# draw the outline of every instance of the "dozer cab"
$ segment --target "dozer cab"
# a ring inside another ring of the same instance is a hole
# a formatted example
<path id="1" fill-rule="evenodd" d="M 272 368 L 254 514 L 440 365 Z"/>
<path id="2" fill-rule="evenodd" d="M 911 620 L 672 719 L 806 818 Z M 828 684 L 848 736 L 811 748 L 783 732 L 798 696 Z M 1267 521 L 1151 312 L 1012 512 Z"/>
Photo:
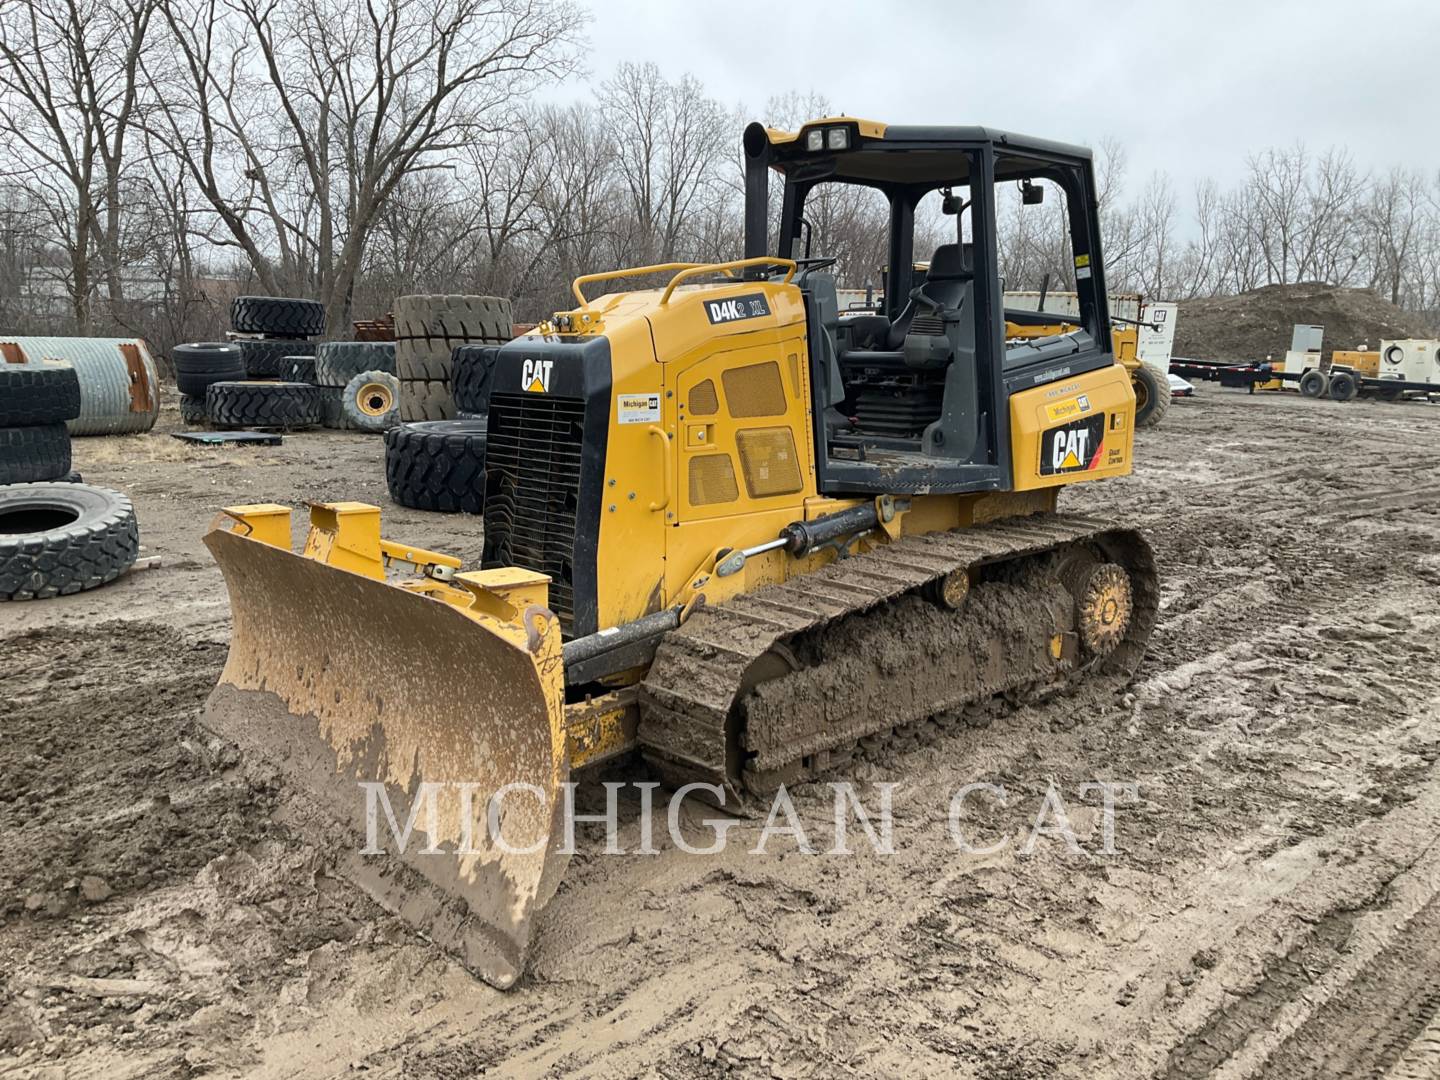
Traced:
<path id="1" fill-rule="evenodd" d="M 534 918 L 563 875 L 563 785 L 581 769 L 631 753 L 668 785 L 699 784 L 710 799 L 740 813 L 784 786 L 843 768 L 858 746 L 927 718 L 943 725 L 968 711 L 1089 680 L 1123 684 L 1136 669 L 1155 618 L 1157 590 L 1150 548 L 1133 530 L 1055 512 L 1061 487 L 1130 472 L 1135 405 L 1128 375 L 1112 356 L 1089 151 L 977 127 L 895 127 L 843 116 L 815 121 L 794 132 L 748 127 L 744 258 L 714 265 L 673 264 L 591 274 L 574 282 L 575 305 L 492 353 L 482 566 L 382 538 L 378 508 L 350 502 L 314 506 L 302 550 L 293 552 L 288 508 L 268 504 L 228 508 L 206 537 L 227 581 L 234 616 L 231 652 L 205 722 L 285 774 L 285 817 L 325 833 L 343 872 L 499 988 L 520 976 Z M 1007 324 L 1035 323 L 1034 313 L 1004 311 L 997 261 L 997 206 L 1044 183 L 1062 199 L 1081 312 L 1062 332 L 1007 341 Z M 883 312 L 841 318 L 829 258 L 806 253 L 807 209 L 838 187 L 886 202 L 890 267 L 930 266 L 889 288 Z M 917 208 L 928 198 L 946 210 L 944 243 L 915 252 Z M 409 845 L 384 844 L 386 820 Z"/>

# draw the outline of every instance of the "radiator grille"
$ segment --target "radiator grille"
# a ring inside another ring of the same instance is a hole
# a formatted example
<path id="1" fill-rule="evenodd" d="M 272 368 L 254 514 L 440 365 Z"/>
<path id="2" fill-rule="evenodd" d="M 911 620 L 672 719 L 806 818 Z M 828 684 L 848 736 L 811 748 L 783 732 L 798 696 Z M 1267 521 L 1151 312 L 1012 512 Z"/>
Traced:
<path id="1" fill-rule="evenodd" d="M 721 374 L 730 416 L 734 418 L 743 418 L 784 415 L 786 408 L 786 399 L 778 363 L 771 361 L 724 370 Z"/>
<path id="2" fill-rule="evenodd" d="M 494 393 L 491 397 L 486 454 L 486 504 L 484 513 L 485 565 L 494 566 L 512 565 L 550 575 L 549 604 L 568 635 L 574 615 L 574 556 L 584 431 L 584 401 L 540 393 Z"/>
<path id="3" fill-rule="evenodd" d="M 736 439 L 747 490 L 753 499 L 798 492 L 802 485 L 793 435 L 788 427 L 747 429 L 737 433 Z"/>
<path id="4" fill-rule="evenodd" d="M 710 378 L 696 384 L 690 391 L 688 399 L 689 409 L 692 415 L 701 416 L 715 415 L 719 410 L 718 399 L 714 382 Z"/>
<path id="5" fill-rule="evenodd" d="M 733 465 L 728 453 L 709 453 L 692 457 L 689 466 L 689 480 L 690 504 L 696 506 L 734 502 L 739 495 Z"/>

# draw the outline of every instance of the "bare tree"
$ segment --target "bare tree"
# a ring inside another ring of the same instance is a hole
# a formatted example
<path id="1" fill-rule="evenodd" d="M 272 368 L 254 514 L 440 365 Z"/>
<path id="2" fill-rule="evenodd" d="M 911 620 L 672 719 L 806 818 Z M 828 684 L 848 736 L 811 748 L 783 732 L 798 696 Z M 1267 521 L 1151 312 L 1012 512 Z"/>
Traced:
<path id="1" fill-rule="evenodd" d="M 405 178 L 429 170 L 451 168 L 474 141 L 500 131 L 514 96 L 572 69 L 569 33 L 582 22 L 575 10 L 559 0 L 371 0 L 358 4 L 329 0 L 161 0 L 178 79 L 156 65 L 149 68 L 158 103 L 157 130 L 216 213 L 232 244 L 243 251 L 267 292 L 302 291 L 323 299 L 331 326 L 345 324 L 365 250 L 383 208 Z"/>
<path id="2" fill-rule="evenodd" d="M 1374 247 L 1374 283 L 1385 291 L 1392 303 L 1399 304 L 1417 268 L 1419 243 L 1425 231 L 1425 182 L 1420 174 L 1395 167 L 1372 188 L 1364 217 L 1371 234 Z"/>
<path id="3" fill-rule="evenodd" d="M 617 162 L 629 193 L 632 219 L 639 231 L 632 242 L 636 262 L 669 262 L 681 253 L 691 219 L 705 195 L 718 182 L 717 167 L 726 155 L 728 130 L 724 110 L 704 93 L 700 82 L 688 74 L 673 83 L 666 80 L 655 64 L 622 63 L 599 92 L 609 139 L 617 149 Z"/>
<path id="4" fill-rule="evenodd" d="M 92 260 L 97 260 L 112 309 L 124 299 L 122 272 L 122 187 L 127 169 L 129 141 L 138 119 L 140 62 L 147 47 L 156 0 L 31 0 L 24 4 L 0 5 L 0 132 L 18 145 L 23 162 L 17 161 L 18 173 L 29 176 L 29 190 L 44 199 L 69 262 L 68 283 L 76 325 L 83 334 L 91 324 Z"/>

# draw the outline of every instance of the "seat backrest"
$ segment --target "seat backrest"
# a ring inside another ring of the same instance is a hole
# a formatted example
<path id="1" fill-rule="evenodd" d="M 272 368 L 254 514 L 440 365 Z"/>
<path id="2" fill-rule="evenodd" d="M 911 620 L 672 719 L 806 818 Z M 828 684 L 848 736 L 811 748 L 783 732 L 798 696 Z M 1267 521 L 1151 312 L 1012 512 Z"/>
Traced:
<path id="1" fill-rule="evenodd" d="M 819 345 L 829 384 L 825 405 L 829 405 L 844 399 L 845 394 L 841 370 L 838 363 L 837 344 L 840 324 L 837 288 L 834 275 L 820 273 L 810 273 L 805 276 L 805 288 L 809 293 L 820 324 Z"/>
<path id="2" fill-rule="evenodd" d="M 936 248 L 919 290 L 925 298 L 946 311 L 953 311 L 961 306 L 973 274 L 971 267 L 972 245 L 946 244 Z M 887 346 L 891 349 L 900 349 L 918 311 L 922 306 L 927 312 L 930 308 L 912 296 L 890 327 L 887 337 Z"/>

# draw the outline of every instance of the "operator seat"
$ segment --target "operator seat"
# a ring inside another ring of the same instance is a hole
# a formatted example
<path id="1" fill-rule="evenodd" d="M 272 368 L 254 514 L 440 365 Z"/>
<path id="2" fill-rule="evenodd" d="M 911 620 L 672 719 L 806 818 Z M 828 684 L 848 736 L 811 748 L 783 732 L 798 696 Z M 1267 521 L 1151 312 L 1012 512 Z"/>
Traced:
<path id="1" fill-rule="evenodd" d="M 940 311 L 953 311 L 962 307 L 973 275 L 971 260 L 974 245 L 947 244 L 936 247 L 922 284 L 912 291 L 908 302 L 891 325 L 886 335 L 885 348 L 900 351 L 918 313 L 922 317 L 924 330 L 929 333 L 944 333 L 937 325 Z"/>

